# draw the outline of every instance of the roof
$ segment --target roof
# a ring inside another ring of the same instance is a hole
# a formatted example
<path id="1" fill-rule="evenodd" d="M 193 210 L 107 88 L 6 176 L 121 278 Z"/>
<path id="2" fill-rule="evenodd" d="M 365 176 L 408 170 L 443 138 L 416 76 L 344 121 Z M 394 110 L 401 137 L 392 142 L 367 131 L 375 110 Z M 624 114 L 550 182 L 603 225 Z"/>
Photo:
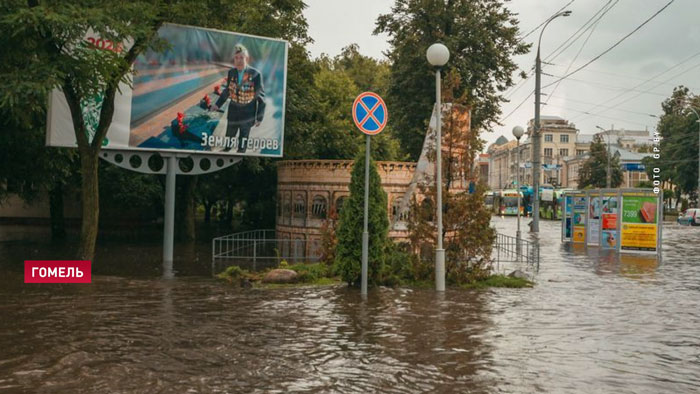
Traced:
<path id="1" fill-rule="evenodd" d="M 613 155 L 618 154 L 621 162 L 641 162 L 642 159 L 646 157 L 652 156 L 652 153 L 640 153 L 634 152 L 614 146 L 615 147 L 611 147 L 611 152 Z"/>
<path id="2" fill-rule="evenodd" d="M 502 135 L 493 143 L 497 145 L 502 145 L 507 143 L 508 141 L 508 139 Z"/>

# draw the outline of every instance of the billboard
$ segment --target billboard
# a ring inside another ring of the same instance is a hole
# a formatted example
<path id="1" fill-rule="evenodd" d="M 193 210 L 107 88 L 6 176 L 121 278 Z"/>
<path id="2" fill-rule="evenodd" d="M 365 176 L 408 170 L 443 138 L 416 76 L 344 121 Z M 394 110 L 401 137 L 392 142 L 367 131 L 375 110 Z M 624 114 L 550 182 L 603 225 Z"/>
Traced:
<path id="1" fill-rule="evenodd" d="M 601 244 L 604 249 L 617 249 L 617 214 L 618 210 L 617 197 L 616 195 L 607 195 L 603 197 L 602 208 L 602 240 Z"/>
<path id="2" fill-rule="evenodd" d="M 586 226 L 588 230 L 587 243 L 590 245 L 599 245 L 599 238 L 601 211 L 601 200 L 599 196 L 592 196 L 592 194 L 589 198 L 588 218 Z"/>
<path id="3" fill-rule="evenodd" d="M 573 221 L 572 238 L 574 243 L 585 243 L 586 235 L 586 227 L 587 203 L 587 198 L 585 194 L 575 194 L 573 197 Z"/>
<path id="4" fill-rule="evenodd" d="M 658 197 L 654 196 L 636 195 L 623 195 L 622 206 L 621 250 L 649 251 L 654 252 L 657 250 L 657 241 Z"/>
<path id="5" fill-rule="evenodd" d="M 158 36 L 168 43 L 168 48 L 160 52 L 148 51 L 139 56 L 133 65 L 132 86 L 122 83 L 115 99 L 115 113 L 102 148 L 119 149 L 282 157 L 283 147 L 288 45 L 287 41 L 181 25 L 165 24 L 158 30 Z M 49 100 L 47 146 L 77 147 L 70 109 L 61 90 L 53 90 Z M 90 140 L 96 129 L 103 98 L 99 95 L 80 102 Z M 85 41 L 97 49 L 115 50 L 119 46 L 111 45 L 112 49 L 94 44 L 103 41 L 88 34 Z"/>

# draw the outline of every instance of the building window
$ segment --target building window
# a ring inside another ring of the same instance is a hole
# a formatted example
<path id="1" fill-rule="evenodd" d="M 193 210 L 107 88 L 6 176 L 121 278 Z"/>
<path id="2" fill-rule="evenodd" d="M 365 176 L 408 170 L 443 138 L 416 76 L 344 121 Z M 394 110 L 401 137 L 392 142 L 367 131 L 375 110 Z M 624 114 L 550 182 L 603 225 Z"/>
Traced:
<path id="1" fill-rule="evenodd" d="M 392 206 L 392 218 L 397 221 L 404 221 L 407 219 L 408 213 L 408 209 L 407 209 L 399 215 L 400 208 L 403 201 L 403 197 L 398 197 L 394 199 Z M 397 217 L 398 214 L 399 216 Z"/>
<path id="2" fill-rule="evenodd" d="M 305 201 L 302 195 L 297 195 L 294 202 L 294 218 L 299 218 L 303 219 L 305 217 L 306 211 L 306 206 Z"/>
<path id="3" fill-rule="evenodd" d="M 282 216 L 285 217 L 290 217 L 291 215 L 291 197 L 288 193 L 284 198 L 283 209 Z"/>
<path id="4" fill-rule="evenodd" d="M 577 156 L 581 156 L 585 154 L 585 150 L 581 149 L 577 149 L 576 152 L 576 154 Z"/>
<path id="5" fill-rule="evenodd" d="M 551 134 L 545 134 L 545 142 L 553 142 L 553 135 Z"/>
<path id="6" fill-rule="evenodd" d="M 339 215 L 340 215 L 343 205 L 344 202 L 346 198 L 345 196 L 340 196 L 336 201 L 335 207 L 336 209 L 336 214 Z"/>
<path id="7" fill-rule="evenodd" d="M 547 157 L 551 157 L 553 153 L 553 149 L 551 148 L 545 148 L 544 151 L 544 156 Z"/>
<path id="8" fill-rule="evenodd" d="M 559 153 L 560 155 L 560 156 L 564 157 L 568 156 L 568 154 L 569 150 L 567 149 L 560 149 Z"/>
<path id="9" fill-rule="evenodd" d="M 327 214 L 327 203 L 325 198 L 321 196 L 314 196 L 312 203 L 312 217 L 316 219 L 325 219 Z"/>
<path id="10" fill-rule="evenodd" d="M 560 142 L 563 143 L 568 143 L 569 141 L 569 135 L 567 134 L 564 134 L 560 135 Z"/>

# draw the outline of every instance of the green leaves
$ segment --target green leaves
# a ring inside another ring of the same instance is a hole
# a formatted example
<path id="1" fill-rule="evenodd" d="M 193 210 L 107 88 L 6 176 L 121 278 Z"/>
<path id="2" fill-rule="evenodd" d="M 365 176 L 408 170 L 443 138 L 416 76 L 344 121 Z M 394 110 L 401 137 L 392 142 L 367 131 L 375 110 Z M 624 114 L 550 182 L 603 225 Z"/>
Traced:
<path id="1" fill-rule="evenodd" d="M 602 137 L 598 134 L 594 138 L 590 146 L 590 157 L 584 163 L 579 173 L 579 177 L 578 188 L 584 188 L 588 187 L 597 188 L 607 188 L 607 182 L 608 154 L 607 145 L 603 141 Z M 622 183 L 623 179 L 623 175 L 618 156 L 610 155 L 611 178 L 611 188 L 618 188 Z"/>
<path id="2" fill-rule="evenodd" d="M 355 159 L 351 175 L 350 196 L 343 205 L 338 224 L 337 235 L 338 240 L 335 269 L 345 282 L 352 284 L 358 283 L 360 276 L 360 270 L 362 246 L 362 236 L 364 224 L 364 197 L 365 157 L 364 152 L 359 152 Z M 386 256 L 385 252 L 389 242 L 388 236 L 389 224 L 387 213 L 387 197 L 381 185 L 381 180 L 377 171 L 375 162 L 371 159 L 369 178 L 369 204 L 368 227 L 369 239 L 368 262 L 368 281 L 372 286 L 380 283 Z"/>
<path id="3" fill-rule="evenodd" d="M 389 89 L 387 101 L 395 129 L 401 131 L 398 135 L 402 147 L 414 161 L 419 155 L 428 121 L 435 98 L 435 84 L 434 71 L 425 58 L 426 49 L 435 42 L 442 42 L 450 49 L 451 57 L 443 71 L 457 70 L 463 82 L 460 93 L 466 91 L 469 105 L 473 108 L 472 129 L 485 129 L 495 124 L 501 112 L 500 103 L 505 101 L 500 94 L 513 84 L 512 75 L 517 67 L 510 57 L 528 52 L 529 46 L 519 41 L 517 22 L 513 15 L 504 5 L 504 1 L 492 0 L 397 0 L 391 13 L 379 16 L 374 33 L 389 33 L 392 48 L 388 55 L 392 63 Z"/>

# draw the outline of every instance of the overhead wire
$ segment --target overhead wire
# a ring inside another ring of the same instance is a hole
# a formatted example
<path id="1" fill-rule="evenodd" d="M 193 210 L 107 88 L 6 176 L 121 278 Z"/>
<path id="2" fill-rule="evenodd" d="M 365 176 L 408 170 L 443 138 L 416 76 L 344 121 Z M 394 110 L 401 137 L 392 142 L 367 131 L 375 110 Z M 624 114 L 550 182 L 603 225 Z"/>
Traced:
<path id="1" fill-rule="evenodd" d="M 611 51 L 628 38 L 632 35 L 638 31 L 644 26 L 669 7 L 676 0 L 671 0 L 652 15 L 633 30 L 629 33 L 623 37 L 610 47 L 586 63 L 571 72 L 566 74 L 558 80 L 544 86 L 543 88 L 545 88 L 553 85 L 559 81 L 567 78 L 575 74 L 594 62 L 603 56 Z"/>
<path id="2" fill-rule="evenodd" d="M 544 58 L 544 62 L 551 62 L 572 45 L 584 34 L 600 21 L 604 15 L 612 9 L 620 0 L 616 0 L 609 0 L 595 13 L 575 32 L 560 44 L 554 51 Z"/>
<path id="3" fill-rule="evenodd" d="M 686 58 L 680 62 L 665 70 L 638 84 L 632 88 L 622 92 L 619 94 L 589 109 L 589 111 L 595 110 L 597 108 L 621 97 L 646 84 L 684 64 L 697 57 L 700 56 L 700 52 L 697 52 Z M 658 83 L 645 91 L 642 91 L 637 94 L 610 107 L 614 108 L 625 103 L 634 98 L 638 97 L 642 94 L 649 93 L 653 89 L 663 84 L 695 69 L 700 66 L 700 63 L 698 63 L 688 69 L 669 78 Z M 667 98 L 667 95 L 663 96 Z"/>

